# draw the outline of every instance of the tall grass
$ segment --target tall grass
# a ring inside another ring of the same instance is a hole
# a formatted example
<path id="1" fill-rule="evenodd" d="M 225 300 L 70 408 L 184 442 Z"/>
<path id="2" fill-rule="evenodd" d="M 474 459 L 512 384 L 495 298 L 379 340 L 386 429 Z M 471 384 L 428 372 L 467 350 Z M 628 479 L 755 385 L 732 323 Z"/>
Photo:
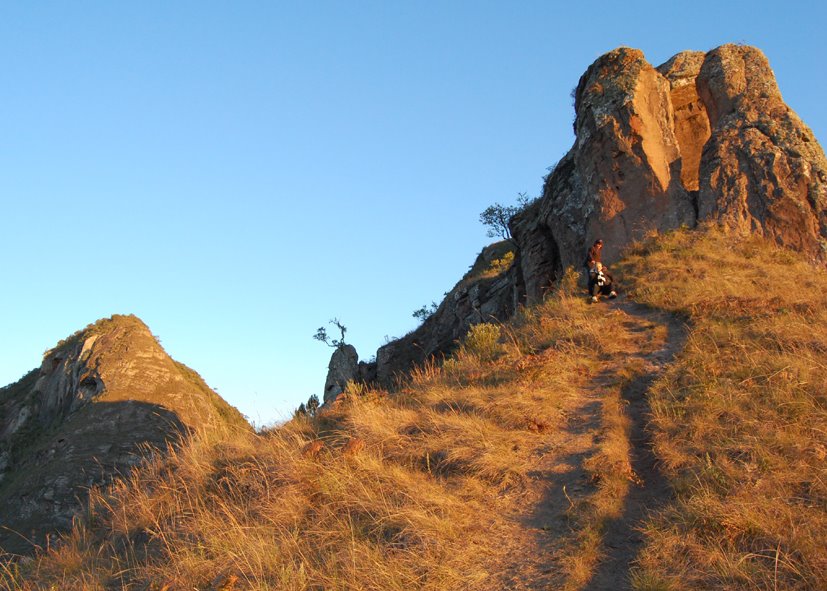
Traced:
<path id="1" fill-rule="evenodd" d="M 394 393 L 351 385 L 343 397 L 313 418 L 299 417 L 278 428 L 256 434 L 228 429 L 221 437 L 199 436 L 153 459 L 108 490 L 93 492 L 89 509 L 62 544 L 29 560 L 0 563 L 0 588 L 30 591 L 37 589 L 282 589 L 299 591 L 369 589 L 498 589 L 541 584 L 550 588 L 583 589 L 602 560 L 605 524 L 618 517 L 631 487 L 640 485 L 630 465 L 629 423 L 620 391 L 644 371 L 638 354 L 666 339 L 657 329 L 636 332 L 611 305 L 588 305 L 571 272 L 542 304 L 520 311 L 510 323 L 486 329 L 484 341 L 468 340 L 445 363 L 425 363 Z M 655 452 L 676 493 L 674 499 L 645 523 L 645 545 L 634 572 L 636 589 L 827 589 L 827 411 L 827 317 L 816 271 L 798 256 L 756 239 L 735 239 L 713 228 L 701 233 L 677 232 L 635 245 L 617 272 L 636 300 L 686 319 L 691 328 L 686 347 L 650 391 Z M 537 465 L 565 464 L 563 450 L 587 398 L 596 402 L 581 469 L 591 483 L 580 492 L 566 491 L 567 524 L 541 537 L 526 524 L 526 516 L 544 501 Z M 604 325 L 615 322 L 610 339 Z"/>
<path id="2" fill-rule="evenodd" d="M 635 246 L 621 269 L 637 300 L 687 317 L 693 328 L 686 349 L 652 393 L 656 451 L 676 489 L 677 501 L 652 520 L 646 529 L 648 543 L 637 574 L 638 589 L 827 589 L 827 335 L 827 312 L 821 286 L 825 269 L 811 265 L 801 257 L 756 237 L 743 239 L 712 227 L 703 232 L 678 232 Z"/>
<path id="3" fill-rule="evenodd" d="M 275 589 L 298 590 L 371 589 L 456 589 L 497 588 L 502 541 L 491 532 L 506 536 L 516 525 L 506 517 L 525 490 L 533 460 L 543 444 L 542 431 L 561 423 L 561 410 L 583 380 L 583 332 L 589 318 L 584 304 L 575 311 L 564 289 L 541 309 L 526 311 L 514 325 L 490 328 L 463 344 L 443 368 L 433 363 L 416 370 L 400 392 L 393 393 L 352 386 L 339 401 L 312 418 L 299 417 L 278 428 L 257 434 L 227 430 L 221 438 L 197 437 L 152 460 L 108 490 L 93 492 L 87 513 L 59 547 L 0 573 L 0 586 L 13 589 Z M 581 322 L 581 328 L 561 325 Z"/>

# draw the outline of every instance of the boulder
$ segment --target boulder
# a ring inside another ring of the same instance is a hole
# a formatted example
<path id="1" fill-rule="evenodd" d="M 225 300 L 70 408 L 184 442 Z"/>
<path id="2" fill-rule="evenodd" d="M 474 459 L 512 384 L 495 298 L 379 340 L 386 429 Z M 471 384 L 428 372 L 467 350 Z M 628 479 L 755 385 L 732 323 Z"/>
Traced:
<path id="1" fill-rule="evenodd" d="M 334 401 L 345 389 L 348 383 L 354 381 L 359 381 L 360 376 L 358 355 L 354 346 L 349 344 L 343 344 L 335 348 L 330 360 L 324 388 L 323 399 L 324 404 Z"/>

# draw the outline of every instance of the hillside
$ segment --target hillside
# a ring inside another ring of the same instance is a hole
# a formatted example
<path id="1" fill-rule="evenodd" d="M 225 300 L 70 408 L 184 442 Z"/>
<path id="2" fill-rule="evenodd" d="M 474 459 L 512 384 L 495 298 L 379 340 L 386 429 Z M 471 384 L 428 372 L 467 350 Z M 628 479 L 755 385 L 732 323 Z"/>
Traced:
<path id="1" fill-rule="evenodd" d="M 480 324 L 442 367 L 427 365 L 397 392 L 354 387 L 316 418 L 299 418 L 266 433 L 237 435 L 219 443 L 197 440 L 133 473 L 129 481 L 94 497 L 90 514 L 58 549 L 7 569 L 3 584 L 10 589 L 542 589 L 823 589 L 827 583 L 823 541 L 827 535 L 827 492 L 825 488 L 827 312 L 806 258 L 756 237 L 742 241 L 714 227 L 703 231 L 678 231 L 633 245 L 619 267 L 628 297 L 590 306 L 569 274 L 550 298 L 500 326 Z"/>
<path id="2" fill-rule="evenodd" d="M 729 44 L 707 52 L 682 52 L 656 68 L 638 50 L 622 47 L 599 57 L 575 87 L 575 144 L 545 178 L 543 193 L 509 220 L 512 240 L 485 248 L 476 263 L 417 330 L 378 349 L 375 362 L 360 362 L 352 346 L 336 348 L 321 409 L 260 433 L 251 432 L 193 373 L 165 357 L 147 329 L 136 319 L 115 318 L 76 336 L 46 355 L 42 368 L 0 393 L 16 477 L 34 479 L 37 503 L 11 479 L 0 484 L 0 493 L 16 491 L 7 519 L 39 515 L 55 493 L 40 482 L 74 456 L 58 446 L 99 445 L 94 430 L 105 427 L 109 438 L 157 419 L 165 426 L 158 445 L 184 425 L 214 425 L 140 464 L 128 454 L 129 476 L 91 491 L 88 509 L 61 541 L 41 545 L 34 557 L 0 559 L 0 584 L 7 589 L 232 590 L 616 590 L 821 590 L 827 588 L 827 371 L 827 312 L 819 287 L 827 250 L 827 158 L 808 128 L 783 101 L 767 58 L 756 48 Z M 597 237 L 605 241 L 604 259 L 621 283 L 621 298 L 592 304 L 579 280 L 584 253 Z M 68 438 L 56 431 L 97 409 L 137 406 L 120 393 L 139 392 L 148 412 L 118 423 L 91 416 Z M 24 437 L 28 424 L 41 426 L 37 440 Z M 108 334 L 140 336 L 126 342 Z"/>
<path id="3" fill-rule="evenodd" d="M 521 209 L 509 222 L 516 259 L 505 274 L 474 285 L 457 284 L 430 320 L 411 334 L 378 348 L 374 364 L 364 364 L 353 379 L 377 376 L 379 384 L 453 348 L 453 341 L 478 319 L 499 321 L 512 314 L 519 304 L 540 302 L 570 266 L 579 267 L 588 248 L 598 237 L 604 241 L 603 262 L 614 263 L 629 244 L 651 233 L 715 222 L 742 235 L 760 235 L 800 252 L 819 265 L 827 263 L 827 157 L 810 129 L 784 101 L 766 55 L 753 46 L 727 44 L 707 52 L 683 51 L 655 68 L 638 48 L 620 47 L 599 57 L 581 77 L 573 92 L 575 138 L 571 149 L 549 170 L 539 197 Z"/>
<path id="4" fill-rule="evenodd" d="M 90 486 L 107 482 L 115 475 L 126 473 L 152 450 L 162 450 L 190 432 L 223 430 L 229 427 L 250 429 L 243 417 L 211 390 L 195 372 L 170 358 L 144 324 L 135 316 L 117 316 L 99 321 L 78 332 L 45 353 L 42 364 L 18 382 L 0 390 L 0 550 L 22 554 L 48 545 L 51 534 L 70 528 L 75 514 L 80 510 Z"/>

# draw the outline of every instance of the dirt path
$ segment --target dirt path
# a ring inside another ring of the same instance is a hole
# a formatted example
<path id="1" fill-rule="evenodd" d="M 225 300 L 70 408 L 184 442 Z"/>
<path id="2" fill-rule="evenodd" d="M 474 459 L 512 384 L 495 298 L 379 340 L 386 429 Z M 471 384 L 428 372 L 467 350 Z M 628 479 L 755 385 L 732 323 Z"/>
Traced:
<path id="1" fill-rule="evenodd" d="M 651 436 L 647 428 L 650 412 L 647 394 L 650 387 L 686 341 L 683 322 L 623 299 L 599 305 L 598 311 L 622 333 L 622 340 L 606 359 L 600 361 L 601 368 L 566 409 L 567 424 L 548 435 L 538 455 L 528 492 L 511 519 L 513 527 L 501 533 L 503 562 L 489 589 L 539 590 L 556 589 L 591 591 L 631 589 L 629 577 L 630 568 L 644 542 L 638 529 L 648 512 L 672 498 L 669 485 L 659 471 L 651 446 Z M 628 444 L 628 460 L 636 481 L 628 487 L 619 516 L 609 520 L 601 530 L 598 557 L 577 574 L 576 553 L 571 550 L 577 544 L 579 523 L 573 517 L 577 507 L 594 500 L 597 488 L 587 468 L 589 459 L 597 453 L 605 437 L 606 396 L 619 392 L 628 427 L 623 435 Z"/>
<path id="2" fill-rule="evenodd" d="M 616 307 L 629 317 L 627 328 L 646 332 L 649 326 L 664 326 L 667 332 L 660 348 L 648 351 L 640 351 L 636 354 L 643 360 L 643 372 L 622 389 L 621 394 L 626 404 L 626 415 L 630 421 L 629 438 L 631 467 L 640 482 L 632 487 L 624 502 L 624 509 L 622 515 L 608 524 L 603 539 L 605 556 L 599 563 L 593 576 L 584 589 L 589 591 L 630 589 L 629 570 L 643 544 L 643 539 L 638 529 L 648 512 L 659 507 L 671 498 L 671 491 L 665 478 L 658 469 L 656 458 L 652 450 L 652 438 L 648 426 L 651 414 L 647 395 L 650 387 L 678 351 L 683 348 L 686 335 L 683 324 L 673 317 L 656 313 L 624 299 Z"/>

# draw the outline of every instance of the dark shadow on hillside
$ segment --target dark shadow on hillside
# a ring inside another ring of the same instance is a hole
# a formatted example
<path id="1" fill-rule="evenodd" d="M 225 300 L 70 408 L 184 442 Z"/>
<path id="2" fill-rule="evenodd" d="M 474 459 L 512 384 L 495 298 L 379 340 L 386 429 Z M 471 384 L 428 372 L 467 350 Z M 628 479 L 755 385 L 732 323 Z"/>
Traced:
<path id="1" fill-rule="evenodd" d="M 168 445 L 178 442 L 187 429 L 177 414 L 159 405 L 136 401 L 91 402 L 71 414 L 58 425 L 38 433 L 29 434 L 27 443 L 15 450 L 11 468 L 0 485 L 0 552 L 27 555 L 54 544 L 60 534 L 71 528 L 74 517 L 85 508 L 90 487 L 107 484 L 120 475 L 125 475 L 146 457 L 165 450 Z"/>
<path id="2" fill-rule="evenodd" d="M 641 373 L 621 388 L 621 395 L 629 421 L 630 464 L 642 485 L 632 484 L 624 503 L 621 516 L 607 524 L 602 541 L 603 558 L 597 565 L 590 581 L 581 587 L 582 591 L 617 591 L 631 589 L 630 570 L 645 542 L 639 529 L 649 512 L 663 506 L 673 498 L 668 482 L 659 470 L 657 460 L 652 450 L 652 437 L 648 427 L 651 417 L 648 395 L 650 387 L 662 374 L 666 366 L 684 346 L 687 335 L 683 319 L 624 300 L 613 303 L 630 317 L 625 328 L 631 333 L 644 333 L 658 326 L 666 326 L 666 340 L 655 350 L 642 349 L 632 355 L 643 363 Z M 559 587 L 565 578 L 564 565 L 556 563 L 555 555 L 571 542 L 579 527 L 572 511 L 573 506 L 587 499 L 597 490 L 583 464 L 595 453 L 602 427 L 603 405 L 601 390 L 616 388 L 622 377 L 623 359 L 615 359 L 590 381 L 589 388 L 593 393 L 583 399 L 580 405 L 570 411 L 563 432 L 573 441 L 579 437 L 587 437 L 579 444 L 574 445 L 568 455 L 556 458 L 553 449 L 546 450 L 554 459 L 554 472 L 541 468 L 530 476 L 545 481 L 543 495 L 522 522 L 534 535 L 534 547 L 546 556 L 535 561 L 541 567 L 530 574 L 530 580 L 524 572 L 506 573 L 514 589 L 536 590 Z"/>
<path id="3" fill-rule="evenodd" d="M 631 422 L 628 434 L 631 466 L 641 483 L 632 486 L 625 500 L 623 512 L 620 517 L 608 523 L 603 538 L 604 558 L 600 561 L 592 578 L 584 587 L 584 591 L 622 590 L 631 589 L 630 570 L 644 544 L 644 539 L 640 527 L 651 512 L 662 507 L 673 499 L 672 489 L 659 468 L 658 461 L 653 451 L 653 441 L 649 425 L 651 418 L 651 409 L 648 398 L 649 389 L 662 373 L 665 367 L 684 346 L 687 336 L 684 324 L 677 317 L 665 315 L 629 301 L 625 301 L 618 305 L 630 316 L 654 321 L 666 325 L 667 331 L 666 348 L 643 355 L 649 369 L 625 386 L 620 393 L 627 404 L 626 413 Z"/>

